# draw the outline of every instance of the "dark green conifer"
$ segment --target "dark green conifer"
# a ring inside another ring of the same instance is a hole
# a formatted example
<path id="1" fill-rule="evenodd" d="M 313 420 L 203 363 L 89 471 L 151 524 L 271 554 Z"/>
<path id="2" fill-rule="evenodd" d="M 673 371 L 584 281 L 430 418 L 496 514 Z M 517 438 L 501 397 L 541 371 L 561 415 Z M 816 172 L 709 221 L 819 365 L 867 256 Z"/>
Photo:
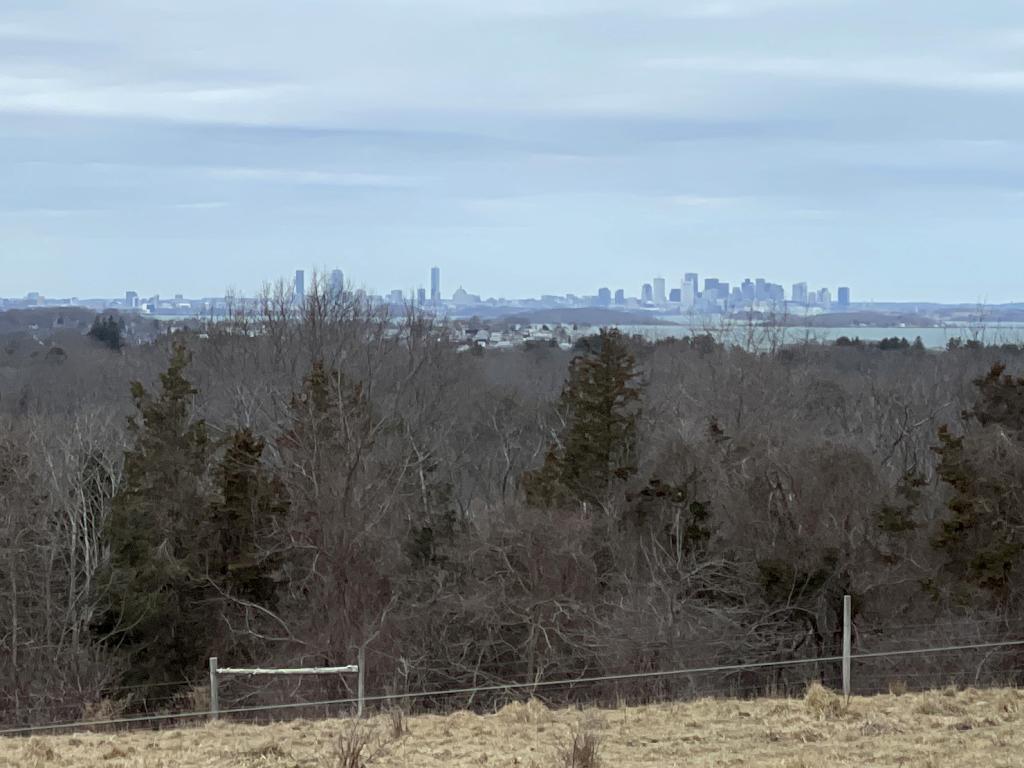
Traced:
<path id="1" fill-rule="evenodd" d="M 939 581 L 928 584 L 933 589 L 946 584 L 958 600 L 965 602 L 972 600 L 970 589 L 975 586 L 989 595 L 997 605 L 1006 607 L 1024 568 L 1024 541 L 1020 534 L 1024 524 L 1024 379 L 1005 375 L 1003 364 L 995 364 L 986 375 L 973 381 L 980 395 L 973 409 L 963 412 L 967 432 L 956 436 L 945 424 L 938 431 L 939 445 L 934 449 L 939 457 L 938 476 L 952 490 L 946 505 L 948 512 L 932 542 L 945 557 Z"/>
<path id="2" fill-rule="evenodd" d="M 599 335 L 587 339 L 579 346 L 584 352 L 571 361 L 568 380 L 561 395 L 560 403 L 565 425 L 559 440 L 548 450 L 543 467 L 526 475 L 525 484 L 528 502 L 538 505 L 560 504 L 569 501 L 600 503 L 605 501 L 611 484 L 617 480 L 625 480 L 635 474 L 634 453 L 640 396 L 635 359 L 618 329 L 602 329 Z"/>
<path id="3" fill-rule="evenodd" d="M 129 666 L 125 683 L 140 686 L 139 695 L 144 697 L 149 686 L 192 677 L 206 654 L 211 632 L 216 625 L 203 598 L 208 548 L 199 546 L 207 504 L 205 475 L 210 448 L 204 421 L 192 417 L 192 400 L 196 392 L 183 373 L 191 358 L 183 343 L 174 345 L 168 369 L 161 376 L 160 393 L 152 396 L 138 381 L 131 384 L 137 415 L 129 419 L 129 427 L 135 445 L 126 453 L 122 483 L 114 497 L 105 532 L 110 549 L 109 561 L 98 585 L 106 608 L 96 628 L 103 640 L 129 653 Z"/>
<path id="4" fill-rule="evenodd" d="M 211 506 L 207 523 L 210 529 L 206 542 L 210 549 L 209 572 L 229 594 L 265 605 L 274 604 L 275 585 L 271 574 L 277 564 L 274 557 L 260 549 L 259 542 L 266 538 L 275 519 L 283 516 L 288 508 L 284 492 L 279 483 L 268 475 L 262 464 L 265 443 L 247 427 L 234 432 L 217 467 L 216 474 L 218 497 Z"/>
<path id="5" fill-rule="evenodd" d="M 110 315 L 105 317 L 98 315 L 94 318 L 92 326 L 87 335 L 103 344 L 113 351 L 119 351 L 122 346 L 122 339 L 124 328 L 124 322 Z"/>

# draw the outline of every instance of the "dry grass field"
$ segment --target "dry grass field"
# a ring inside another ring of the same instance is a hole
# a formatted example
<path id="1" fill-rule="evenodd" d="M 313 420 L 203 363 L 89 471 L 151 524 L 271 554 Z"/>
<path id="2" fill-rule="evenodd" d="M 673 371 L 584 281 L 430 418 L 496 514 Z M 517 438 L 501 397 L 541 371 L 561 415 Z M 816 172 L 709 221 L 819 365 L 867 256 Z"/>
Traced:
<path id="1" fill-rule="evenodd" d="M 383 714 L 361 725 L 349 720 L 294 721 L 266 726 L 221 723 L 161 731 L 138 731 L 119 734 L 95 733 L 0 739 L 0 767 L 53 768 L 60 766 L 102 766 L 106 768 L 180 768 L 185 766 L 258 768 L 473 768 L 594 768 L 748 766 L 768 767 L 879 766 L 982 768 L 1024 765 L 1024 693 L 1007 689 L 933 692 L 852 699 L 848 706 L 836 695 L 814 685 L 803 700 L 707 700 L 611 710 L 549 710 L 537 702 L 511 705 L 492 715 L 421 716 L 404 719 Z M 353 757 L 352 740 L 367 741 L 358 759 Z M 596 745 L 596 756 L 581 748 L 572 754 L 574 734 L 580 747 Z"/>

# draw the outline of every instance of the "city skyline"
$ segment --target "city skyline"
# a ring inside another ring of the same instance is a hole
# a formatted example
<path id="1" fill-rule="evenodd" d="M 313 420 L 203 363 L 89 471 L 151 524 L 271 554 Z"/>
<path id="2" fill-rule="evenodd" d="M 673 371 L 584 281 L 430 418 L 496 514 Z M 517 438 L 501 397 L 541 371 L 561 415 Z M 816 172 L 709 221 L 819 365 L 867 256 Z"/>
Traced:
<path id="1" fill-rule="evenodd" d="M 173 292 L 221 294 L 229 285 L 249 294 L 292 263 L 340 265 L 374 292 L 396 289 L 393 276 L 420 275 L 423 264 L 443 263 L 452 279 L 485 296 L 580 291 L 592 283 L 627 286 L 639 275 L 772 273 L 782 283 L 855 284 L 862 299 L 999 303 L 1022 299 L 1017 274 L 1024 194 L 1023 13 L 1015 0 L 993 0 L 969 9 L 955 0 L 533 0 L 480 3 L 463 0 L 390 0 L 288 5 L 257 0 L 245 6 L 184 0 L 169 4 L 10 0 L 0 10 L 0 179 L 0 293 L 103 294 L 125 284 Z"/>
<path id="2" fill-rule="evenodd" d="M 659 279 L 665 279 L 665 296 L 691 275 L 717 274 L 725 282 L 737 286 L 743 279 L 756 277 L 754 273 L 739 275 L 727 266 L 691 272 L 691 267 L 657 271 L 645 276 L 633 274 L 618 282 L 602 277 L 607 272 L 602 268 L 595 285 L 581 285 L 578 281 L 561 290 L 539 283 L 532 293 L 517 294 L 510 291 L 488 290 L 447 271 L 445 295 L 450 297 L 458 287 L 491 298 L 521 299 L 546 295 L 596 295 L 600 288 L 623 289 L 627 296 L 641 296 L 644 283 L 651 283 L 653 292 Z M 1009 293 L 1004 301 L 992 301 L 986 296 L 969 296 L 966 288 L 960 298 L 954 293 L 938 297 L 925 295 L 909 290 L 905 295 L 893 284 L 876 285 L 867 280 L 864 288 L 858 288 L 857 280 L 844 281 L 836 278 L 811 279 L 802 274 L 790 278 L 776 277 L 778 284 L 784 286 L 788 297 L 793 286 L 804 282 L 810 289 L 829 288 L 835 297 L 839 286 L 851 287 L 856 293 L 858 302 L 872 303 L 1007 304 L 1024 302 L 1024 290 Z M 388 296 L 398 289 L 413 297 L 422 289 L 432 299 L 433 272 L 436 267 L 423 267 L 403 285 L 397 285 L 393 273 L 390 281 L 374 284 L 360 279 L 361 269 L 319 265 L 293 269 L 306 275 L 307 284 L 315 276 L 323 285 L 336 285 L 352 276 L 349 285 L 372 295 Z M 85 285 L 107 286 L 92 290 L 76 288 L 70 278 L 50 273 L 39 283 L 26 283 L 20 286 L 6 275 L 0 281 L 0 298 L 22 298 L 30 294 L 38 294 L 50 298 L 95 298 L 116 297 L 124 292 L 126 286 L 113 284 L 109 275 L 85 281 Z M 184 295 L 198 297 L 220 297 L 229 293 L 253 298 L 266 287 L 277 283 L 294 284 L 296 278 L 286 269 L 265 279 L 231 282 L 211 290 L 182 286 L 182 282 L 203 285 L 202 276 L 191 275 L 186 279 L 171 280 L 169 291 L 128 288 L 142 295 Z M 510 285 L 514 282 L 494 277 L 492 269 L 491 280 L 484 285 Z M 72 291 L 45 289 L 47 285 L 72 285 Z M 371 267 L 368 271 L 372 274 L 378 271 Z"/>
<path id="3" fill-rule="evenodd" d="M 446 291 L 442 289 L 442 269 L 436 265 L 429 268 L 429 280 L 418 284 L 414 279 L 409 286 L 375 290 L 359 283 L 346 282 L 345 270 L 338 268 L 298 268 L 290 275 L 283 275 L 263 282 L 260 288 L 251 292 L 228 291 L 202 292 L 179 290 L 172 292 L 138 290 L 132 287 L 103 292 L 87 293 L 80 291 L 65 293 L 50 292 L 36 288 L 21 294 L 0 293 L 0 299 L 12 300 L 31 298 L 89 300 L 125 296 L 127 304 L 149 297 L 223 298 L 229 294 L 252 299 L 266 289 L 274 290 L 279 286 L 290 288 L 297 296 L 311 291 L 315 280 L 320 288 L 335 291 L 343 289 L 357 290 L 368 295 L 387 297 L 399 294 L 410 300 L 421 294 L 424 301 L 450 301 L 457 291 L 468 292 L 465 284 L 458 280 Z M 747 283 L 763 284 L 767 280 L 760 276 L 748 276 L 734 282 L 713 276 L 700 278 L 700 273 L 688 272 L 671 277 L 660 276 L 634 278 L 630 287 L 608 284 L 562 292 L 543 290 L 527 295 L 491 294 L 478 290 L 475 294 L 489 299 L 529 300 L 544 296 L 571 296 L 597 298 L 607 291 L 610 306 L 616 304 L 612 296 L 619 293 L 624 298 L 641 299 L 648 290 L 652 302 L 660 304 L 687 302 L 702 295 L 709 287 L 708 282 L 738 288 Z M 783 283 L 767 282 L 785 293 L 786 300 L 798 301 L 795 291 L 797 285 L 804 285 L 805 296 L 819 290 L 851 291 L 849 286 L 823 285 L 810 289 L 807 281 L 795 284 L 789 290 Z M 687 294 L 687 284 L 692 282 L 692 294 Z M 469 292 L 476 287 L 469 285 Z"/>

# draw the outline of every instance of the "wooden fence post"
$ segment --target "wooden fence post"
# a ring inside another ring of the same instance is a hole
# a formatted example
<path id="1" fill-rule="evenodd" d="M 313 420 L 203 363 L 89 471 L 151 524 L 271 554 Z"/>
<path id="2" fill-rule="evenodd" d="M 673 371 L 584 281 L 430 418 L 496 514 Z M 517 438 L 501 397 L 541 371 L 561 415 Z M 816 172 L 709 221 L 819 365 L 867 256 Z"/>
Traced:
<path id="1" fill-rule="evenodd" d="M 365 669 L 366 661 L 365 644 L 359 647 L 357 660 L 358 668 L 357 696 L 358 700 L 357 705 L 357 718 L 362 719 L 365 715 Z"/>
<path id="2" fill-rule="evenodd" d="M 210 694 L 210 720 L 213 721 L 217 720 L 219 715 L 218 662 L 217 657 L 209 657 L 209 664 Z"/>
<path id="3" fill-rule="evenodd" d="M 849 699 L 851 683 L 851 650 L 852 630 L 851 626 L 852 616 L 852 601 L 850 595 L 845 595 L 843 599 L 843 633 L 842 664 L 843 694 L 845 698 Z"/>

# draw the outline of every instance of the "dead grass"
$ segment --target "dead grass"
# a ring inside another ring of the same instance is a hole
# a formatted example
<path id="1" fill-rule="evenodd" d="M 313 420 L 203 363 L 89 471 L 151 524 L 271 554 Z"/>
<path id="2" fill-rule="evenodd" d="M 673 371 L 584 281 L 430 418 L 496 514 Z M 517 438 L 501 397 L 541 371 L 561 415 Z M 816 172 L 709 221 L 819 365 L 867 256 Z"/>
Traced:
<path id="1" fill-rule="evenodd" d="M 582 730 L 571 733 L 571 742 L 564 747 L 559 748 L 557 755 L 557 765 L 561 768 L 599 768 L 600 764 L 599 755 L 599 748 L 600 740 L 598 736 L 590 731 Z"/>
<path id="2" fill-rule="evenodd" d="M 405 716 L 400 738 L 391 713 L 383 713 L 360 725 L 350 720 L 296 721 L 264 726 L 219 723 L 161 731 L 84 733 L 26 738 L 0 738 L 0 768 L 342 768 L 341 754 L 357 729 L 365 738 L 354 763 L 362 768 L 563 768 L 565 754 L 576 755 L 576 767 L 592 765 L 578 760 L 591 739 L 600 768 L 699 768 L 747 766 L 769 768 L 878 766 L 882 767 L 983 768 L 1024 765 L 1024 694 L 1014 690 L 966 690 L 851 698 L 848 704 L 834 692 L 811 686 L 803 699 L 707 700 L 608 710 L 550 710 L 539 702 L 511 704 L 491 715 Z"/>
<path id="3" fill-rule="evenodd" d="M 819 682 L 815 681 L 808 685 L 804 700 L 808 710 L 820 719 L 834 719 L 842 717 L 846 711 L 847 705 L 840 695 L 826 688 Z"/>

